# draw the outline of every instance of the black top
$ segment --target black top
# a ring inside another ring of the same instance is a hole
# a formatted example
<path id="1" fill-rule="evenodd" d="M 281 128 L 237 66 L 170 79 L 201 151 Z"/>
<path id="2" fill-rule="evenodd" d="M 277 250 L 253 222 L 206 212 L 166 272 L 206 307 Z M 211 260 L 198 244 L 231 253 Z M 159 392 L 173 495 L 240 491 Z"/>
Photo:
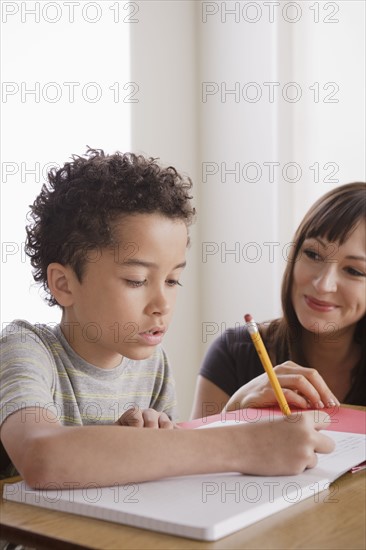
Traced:
<path id="1" fill-rule="evenodd" d="M 227 329 L 221 336 L 216 339 L 210 347 L 203 361 L 200 371 L 201 375 L 215 384 L 230 396 L 234 394 L 240 387 L 250 381 L 264 372 L 264 370 L 246 327 L 241 325 L 240 327 Z"/>
<path id="2" fill-rule="evenodd" d="M 201 375 L 215 384 L 230 396 L 231 396 L 242 386 L 265 372 L 248 332 L 246 326 L 235 327 L 227 330 L 213 342 L 204 358 L 202 365 L 199 372 Z M 356 374 L 350 390 L 344 399 L 342 403 L 354 405 L 366 405 L 366 366 L 363 361 Z"/>

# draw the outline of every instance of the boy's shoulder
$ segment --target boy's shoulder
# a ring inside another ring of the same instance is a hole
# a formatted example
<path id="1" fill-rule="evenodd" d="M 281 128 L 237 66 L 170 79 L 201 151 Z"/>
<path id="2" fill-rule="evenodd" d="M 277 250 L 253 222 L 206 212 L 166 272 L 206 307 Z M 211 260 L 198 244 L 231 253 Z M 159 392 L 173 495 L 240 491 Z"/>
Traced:
<path id="1" fill-rule="evenodd" d="M 34 324 L 22 319 L 16 319 L 5 326 L 0 333 L 0 345 L 2 358 L 11 357 L 36 357 L 50 360 L 63 368 L 69 366 L 77 367 L 87 371 L 91 368 L 95 370 L 95 367 L 86 363 L 72 348 L 62 332 L 60 324 L 56 323 L 41 324 L 37 323 Z M 135 360 L 124 358 L 123 366 L 121 362 L 120 368 L 121 372 L 126 369 L 137 373 L 141 371 L 146 372 L 158 371 L 165 373 L 170 371 L 170 365 L 165 351 L 160 344 L 153 351 L 150 357 L 140 360 Z"/>
<path id="2" fill-rule="evenodd" d="M 1 342 L 5 342 L 10 338 L 20 339 L 21 341 L 25 341 L 27 337 L 32 337 L 34 341 L 37 339 L 45 341 L 49 340 L 53 341 L 57 340 L 56 330 L 59 324 L 55 323 L 43 324 L 37 323 L 33 324 L 25 320 L 17 319 L 5 325 L 1 331 L 0 336 Z"/>
<path id="3" fill-rule="evenodd" d="M 58 334 L 59 326 L 57 323 L 41 324 L 37 323 L 33 324 L 25 320 L 17 319 L 4 326 L 0 334 L 0 343 L 2 354 L 18 351 L 20 353 L 25 352 L 29 353 L 54 355 L 55 351 L 60 347 L 60 340 Z"/>

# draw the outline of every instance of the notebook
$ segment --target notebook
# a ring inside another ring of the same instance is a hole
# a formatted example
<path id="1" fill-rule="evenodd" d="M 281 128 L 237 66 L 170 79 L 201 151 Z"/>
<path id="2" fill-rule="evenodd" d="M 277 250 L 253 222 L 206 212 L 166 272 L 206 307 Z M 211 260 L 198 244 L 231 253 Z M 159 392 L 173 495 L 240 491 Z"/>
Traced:
<path id="1" fill-rule="evenodd" d="M 61 490 L 53 483 L 46 489 L 37 490 L 31 489 L 23 482 L 4 485 L 4 495 L 5 499 L 128 525 L 200 540 L 215 541 L 308 498 L 332 502 L 332 491 L 318 495 L 327 489 L 330 483 L 347 471 L 366 459 L 366 438 L 365 434 L 329 431 L 326 433 L 336 441 L 336 450 L 329 454 L 319 456 L 317 467 L 296 476 L 283 476 L 269 477 L 244 475 L 233 473 L 186 476 L 142 483 L 101 487 L 94 483 L 83 489 L 71 488 Z"/>

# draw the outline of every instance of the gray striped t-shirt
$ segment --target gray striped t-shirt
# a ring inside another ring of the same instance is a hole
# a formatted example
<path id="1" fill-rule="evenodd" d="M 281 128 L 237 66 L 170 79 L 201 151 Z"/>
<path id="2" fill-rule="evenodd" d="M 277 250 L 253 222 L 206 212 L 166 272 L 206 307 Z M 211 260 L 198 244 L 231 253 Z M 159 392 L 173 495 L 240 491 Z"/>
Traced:
<path id="1" fill-rule="evenodd" d="M 52 411 L 63 425 L 112 424 L 133 404 L 143 409 L 150 408 L 166 412 L 170 418 L 176 419 L 176 397 L 173 376 L 164 351 L 160 346 L 156 347 L 151 358 L 138 361 L 124 358 L 116 368 L 106 370 L 99 368 L 85 361 L 70 347 L 59 326 L 33 325 L 25 321 L 17 320 L 10 324 L 2 331 L 0 341 L 1 360 L 0 375 L 0 426 L 10 414 L 21 409 L 34 406 L 41 407 L 40 413 L 46 420 L 48 411 Z M 9 461 L 1 444 L 0 453 L 1 463 L 0 474 Z"/>

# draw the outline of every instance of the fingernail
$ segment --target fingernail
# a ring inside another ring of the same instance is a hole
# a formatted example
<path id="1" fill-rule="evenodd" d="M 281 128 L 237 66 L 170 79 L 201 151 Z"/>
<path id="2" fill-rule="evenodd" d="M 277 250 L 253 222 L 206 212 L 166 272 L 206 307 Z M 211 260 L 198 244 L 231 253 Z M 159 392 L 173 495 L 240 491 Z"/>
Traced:
<path id="1" fill-rule="evenodd" d="M 316 407 L 320 409 L 324 408 L 324 405 L 322 401 L 320 401 L 316 403 Z"/>
<path id="2" fill-rule="evenodd" d="M 334 407 L 336 406 L 336 402 L 334 400 L 330 400 L 327 405 L 327 407 Z"/>

